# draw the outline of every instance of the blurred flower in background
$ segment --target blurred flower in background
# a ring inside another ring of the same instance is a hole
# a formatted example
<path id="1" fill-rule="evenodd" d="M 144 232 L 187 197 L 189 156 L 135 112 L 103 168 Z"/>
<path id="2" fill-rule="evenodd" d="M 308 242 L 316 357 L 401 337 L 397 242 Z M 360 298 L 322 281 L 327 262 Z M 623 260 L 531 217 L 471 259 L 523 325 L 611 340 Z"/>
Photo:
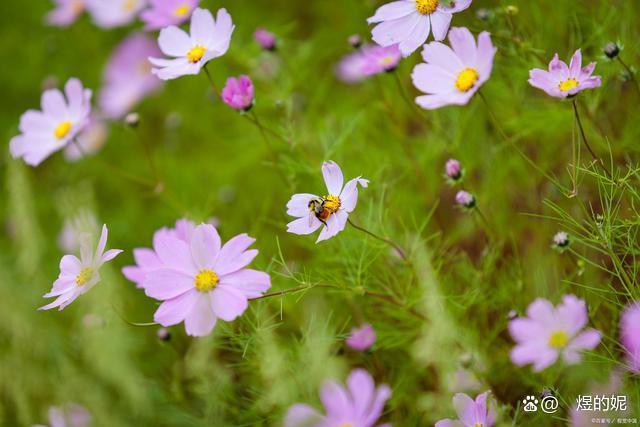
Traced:
<path id="1" fill-rule="evenodd" d="M 475 197 L 471 193 L 461 190 L 456 193 L 455 200 L 456 204 L 461 207 L 469 209 L 473 208 L 475 205 Z"/>
<path id="2" fill-rule="evenodd" d="M 228 78 L 224 87 L 221 93 L 221 97 L 224 103 L 235 110 L 246 111 L 250 110 L 253 105 L 254 99 L 254 86 L 252 81 L 247 75 L 240 75 L 242 76 Z"/>
<path id="3" fill-rule="evenodd" d="M 145 30 L 149 31 L 162 29 L 171 25 L 179 25 L 187 21 L 190 17 L 193 11 L 199 4 L 200 0 L 149 0 L 149 8 L 141 12 L 140 18 L 145 24 Z"/>
<path id="4" fill-rule="evenodd" d="M 62 27 L 66 27 L 74 23 L 85 9 L 85 0 L 53 0 L 56 6 L 54 10 L 48 13 L 46 20 L 49 25 Z"/>
<path id="5" fill-rule="evenodd" d="M 581 50 L 577 49 L 574 54 L 568 67 L 565 62 L 560 60 L 557 53 L 554 56 L 548 67 L 548 71 L 540 69 L 532 69 L 529 73 L 530 77 L 528 81 L 533 87 L 541 89 L 551 96 L 559 98 L 565 98 L 573 96 L 585 89 L 592 89 L 601 86 L 601 76 L 592 76 L 597 62 L 593 62 L 582 68 L 582 59 Z"/>
<path id="6" fill-rule="evenodd" d="M 85 156 L 92 155 L 98 152 L 104 145 L 107 139 L 108 133 L 108 128 L 105 122 L 97 118 L 95 114 L 90 116 L 87 126 L 78 134 L 75 140 L 75 143 L 67 145 L 64 150 L 64 155 L 67 160 L 72 161 L 76 161 Z"/>
<path id="7" fill-rule="evenodd" d="M 94 214 L 89 211 L 84 210 L 79 212 L 74 216 L 65 220 L 63 227 L 58 237 L 58 244 L 59 248 L 67 253 L 74 253 L 80 250 L 80 239 L 83 234 L 92 233 L 99 228 L 98 222 Z"/>
<path id="8" fill-rule="evenodd" d="M 254 36 L 254 40 L 258 43 L 261 48 L 265 50 L 272 51 L 276 49 L 277 38 L 274 34 L 266 30 L 265 28 L 260 27 L 256 29 L 253 35 Z"/>
<path id="9" fill-rule="evenodd" d="M 147 4 L 147 0 L 85 0 L 87 9 L 93 20 L 96 25 L 103 28 L 110 28 L 124 26 L 134 21 L 139 13 Z"/>
<path id="10" fill-rule="evenodd" d="M 361 54 L 364 60 L 362 72 L 366 76 L 374 75 L 380 73 L 393 71 L 398 65 L 402 57 L 397 45 L 393 45 L 385 47 L 374 45 L 365 45 L 360 48 L 359 52 L 354 54 Z"/>
<path id="11" fill-rule="evenodd" d="M 368 323 L 361 326 L 352 329 L 349 336 L 346 340 L 346 344 L 351 348 L 358 351 L 365 351 L 372 347 L 376 340 L 376 334 L 374 328 Z"/>
<path id="12" fill-rule="evenodd" d="M 91 414 L 82 406 L 74 403 L 66 405 L 65 407 L 55 407 L 53 406 L 49 408 L 49 427 L 88 427 L 91 422 Z M 32 427 L 47 427 L 43 425 L 35 425 Z"/>
<path id="13" fill-rule="evenodd" d="M 461 393 L 456 394 L 453 399 L 453 405 L 458 416 L 458 420 L 445 419 L 437 422 L 434 427 L 491 427 L 495 424 L 496 415 L 495 402 L 490 397 L 490 392 L 486 392 L 477 396 L 475 401 L 465 394 Z"/>
<path id="14" fill-rule="evenodd" d="M 151 72 L 152 67 L 147 59 L 151 56 L 159 56 L 161 52 L 156 43 L 151 37 L 141 33 L 134 33 L 125 39 L 116 47 L 107 64 L 103 79 L 103 86 L 99 94 L 98 102 L 103 115 L 107 118 L 116 120 L 122 118 L 134 108 L 143 98 L 157 90 L 162 84 L 161 80 Z"/>
<path id="15" fill-rule="evenodd" d="M 628 368 L 637 374 L 640 374 L 640 303 L 636 303 L 629 306 L 622 314 L 620 322 L 620 328 L 621 342 L 626 352 Z"/>

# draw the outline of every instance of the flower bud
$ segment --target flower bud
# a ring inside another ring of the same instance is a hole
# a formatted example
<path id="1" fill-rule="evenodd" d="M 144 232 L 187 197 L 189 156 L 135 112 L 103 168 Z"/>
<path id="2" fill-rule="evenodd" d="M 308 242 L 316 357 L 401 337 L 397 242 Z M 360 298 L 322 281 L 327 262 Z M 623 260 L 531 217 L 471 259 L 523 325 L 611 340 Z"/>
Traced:
<path id="1" fill-rule="evenodd" d="M 553 240 L 554 245 L 559 248 L 564 248 L 568 246 L 569 244 L 569 234 L 563 231 L 560 231 L 554 235 Z"/>
<path id="2" fill-rule="evenodd" d="M 445 173 L 447 177 L 453 181 L 459 180 L 462 176 L 462 170 L 461 165 L 459 161 L 455 159 L 449 159 L 445 165 Z"/>
<path id="3" fill-rule="evenodd" d="M 246 75 L 242 75 L 237 78 L 232 77 L 228 78 L 224 88 L 222 89 L 221 97 L 225 104 L 234 109 L 241 111 L 249 111 L 253 105 L 254 97 L 254 87 L 250 78 Z"/>
<path id="4" fill-rule="evenodd" d="M 124 121 L 127 126 L 134 128 L 138 126 L 140 121 L 140 117 L 138 113 L 133 112 L 126 115 Z"/>
<path id="5" fill-rule="evenodd" d="M 479 8 L 476 12 L 476 18 L 482 21 L 488 21 L 490 17 L 490 12 L 488 9 L 484 8 Z"/>
<path id="6" fill-rule="evenodd" d="M 262 49 L 272 51 L 276 50 L 276 45 L 277 41 L 276 36 L 272 33 L 263 28 L 259 27 L 254 33 L 254 37 L 255 41 L 259 44 Z"/>
<path id="7" fill-rule="evenodd" d="M 456 194 L 455 198 L 456 204 L 462 207 L 467 208 L 469 209 L 474 207 L 475 205 L 475 199 L 473 195 L 467 191 L 461 190 Z"/>
<path id="8" fill-rule="evenodd" d="M 348 37 L 348 41 L 349 45 L 353 47 L 355 49 L 357 49 L 361 47 L 363 42 L 361 36 L 357 34 L 354 34 Z"/>
<path id="9" fill-rule="evenodd" d="M 507 5 L 505 9 L 506 13 L 510 15 L 517 15 L 519 11 L 518 7 L 514 5 Z"/>
<path id="10" fill-rule="evenodd" d="M 618 56 L 620 52 L 620 48 L 617 44 L 613 42 L 610 42 L 605 45 L 604 50 L 603 48 L 604 53 L 608 58 L 613 59 Z"/>
<path id="11" fill-rule="evenodd" d="M 171 339 L 171 335 L 168 329 L 163 327 L 158 329 L 156 334 L 158 339 L 165 342 L 170 340 Z"/>

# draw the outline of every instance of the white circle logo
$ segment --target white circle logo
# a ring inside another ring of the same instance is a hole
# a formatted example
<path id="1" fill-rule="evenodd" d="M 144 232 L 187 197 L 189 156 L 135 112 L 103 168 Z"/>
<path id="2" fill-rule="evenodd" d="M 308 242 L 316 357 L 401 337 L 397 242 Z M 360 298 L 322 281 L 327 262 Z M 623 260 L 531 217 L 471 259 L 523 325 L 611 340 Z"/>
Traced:
<path id="1" fill-rule="evenodd" d="M 541 407 L 542 411 L 548 414 L 550 414 L 555 413 L 558 409 L 559 404 L 558 399 L 554 396 L 547 396 L 542 399 L 540 407 Z"/>

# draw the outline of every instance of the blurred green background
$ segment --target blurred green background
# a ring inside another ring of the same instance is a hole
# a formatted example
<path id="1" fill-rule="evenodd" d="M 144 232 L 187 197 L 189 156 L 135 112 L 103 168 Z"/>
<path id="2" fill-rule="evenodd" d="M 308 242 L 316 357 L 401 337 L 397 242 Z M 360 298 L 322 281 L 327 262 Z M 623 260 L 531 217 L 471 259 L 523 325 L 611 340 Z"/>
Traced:
<path id="1" fill-rule="evenodd" d="M 579 103 L 591 145 L 607 160 L 610 156 L 630 184 L 614 193 L 585 165 L 575 198 L 558 189 L 501 139 L 478 96 L 466 106 L 421 113 L 404 103 L 392 72 L 350 87 L 334 78 L 334 64 L 351 50 L 345 39 L 354 32 L 369 38 L 366 20 L 382 2 L 355 0 L 303 2 L 291 0 L 202 1 L 209 10 L 227 7 L 237 27 L 228 53 L 208 66 L 218 87 L 231 75 L 250 74 L 256 84 L 256 113 L 264 124 L 285 136 L 288 142 L 269 140 L 278 157 L 275 165 L 260 133 L 250 122 L 215 99 L 203 74 L 171 81 L 138 107 L 142 122 L 136 130 L 112 122 L 107 144 L 97 156 L 70 164 L 58 153 L 35 169 L 10 159 L 7 142 L 16 134 L 19 117 L 26 109 L 37 108 L 44 81 L 62 83 L 75 75 L 96 92 L 101 85 L 103 69 L 114 45 L 142 24 L 105 31 L 94 26 L 86 15 L 67 30 L 44 26 L 44 15 L 53 6 L 46 0 L 3 2 L 0 18 L 0 86 L 0 124 L 6 144 L 0 159 L 0 220 L 4 227 L 0 243 L 0 425 L 20 426 L 46 422 L 47 408 L 75 401 L 90 410 L 95 426 L 279 426 L 288 406 L 299 401 L 318 406 L 318 387 L 327 378 L 345 379 L 350 368 L 363 367 L 394 390 L 383 419 L 397 426 L 425 426 L 455 414 L 451 405 L 456 375 L 470 375 L 478 381 L 472 394 L 491 388 L 499 402 L 503 425 L 567 425 L 566 407 L 595 383 L 606 383 L 621 361 L 616 329 L 620 309 L 639 293 L 624 291 L 619 278 L 599 269 L 611 260 L 588 247 L 593 234 L 572 235 L 572 250 L 561 254 L 550 248 L 553 233 L 579 224 L 592 231 L 605 219 L 605 232 L 635 255 L 638 249 L 636 199 L 628 188 L 638 189 L 639 91 L 620 63 L 603 58 L 602 46 L 613 40 L 624 46 L 620 57 L 634 68 L 640 59 L 638 1 L 474 1 L 468 11 L 455 15 L 452 25 L 490 31 L 498 50 L 491 78 L 482 89 L 503 128 L 538 167 L 570 188 L 574 121 L 570 103 L 552 99 L 527 84 L 528 69 L 545 66 L 556 51 L 567 62 L 574 50 L 582 47 L 584 62 L 597 61 L 596 74 L 603 75 L 603 87 L 580 95 Z M 341 290 L 318 288 L 287 296 L 254 301 L 244 316 L 232 323 L 219 322 L 212 336 L 189 340 L 181 325 L 171 328 L 172 341 L 158 341 L 155 327 L 135 327 L 124 322 L 150 322 L 157 304 L 120 275 L 120 267 L 132 264 L 132 248 L 150 246 L 153 231 L 184 216 L 197 222 L 216 216 L 223 241 L 243 231 L 255 237 L 260 254 L 253 267 L 270 271 L 274 292 L 302 285 L 333 284 Z M 558 303 L 565 292 L 587 299 L 593 326 L 604 332 L 603 343 L 578 366 L 556 366 L 538 374 L 512 365 L 507 355 L 513 345 L 506 329 L 510 310 L 521 312 L 539 295 Z M 385 246 L 352 228 L 317 246 L 314 237 L 287 235 L 285 204 L 293 192 L 322 192 L 321 163 L 330 159 L 340 163 L 347 179 L 361 174 L 372 182 L 361 193 L 353 221 L 406 247 L 419 272 L 417 281 Z M 56 276 L 62 251 L 56 243 L 65 220 L 87 210 L 109 226 L 109 247 L 127 251 L 104 269 L 102 283 L 61 312 L 36 312 Z M 443 181 L 444 162 L 452 156 L 466 167 L 465 189 L 473 192 L 486 219 L 453 208 L 455 190 Z M 554 416 L 522 415 L 517 404 L 527 394 L 539 394 L 545 386 L 556 389 L 564 409 Z M 365 321 L 373 324 L 379 336 L 374 351 L 362 354 L 346 349 L 343 341 L 351 327 Z M 112 168 L 153 180 L 140 141 L 149 145 L 163 185 L 146 186 L 133 183 Z M 251 36 L 257 26 L 265 26 L 281 38 L 278 53 L 261 52 Z M 411 68 L 421 59 L 417 52 L 401 63 L 396 73 L 411 99 L 417 94 L 410 81 Z M 623 390 L 634 406 L 640 405 L 638 380 L 625 374 Z M 365 296 L 366 290 L 392 295 L 398 305 Z M 637 263 L 629 263 L 633 285 L 637 285 Z M 475 16 L 483 8 L 489 12 L 487 21 Z"/>

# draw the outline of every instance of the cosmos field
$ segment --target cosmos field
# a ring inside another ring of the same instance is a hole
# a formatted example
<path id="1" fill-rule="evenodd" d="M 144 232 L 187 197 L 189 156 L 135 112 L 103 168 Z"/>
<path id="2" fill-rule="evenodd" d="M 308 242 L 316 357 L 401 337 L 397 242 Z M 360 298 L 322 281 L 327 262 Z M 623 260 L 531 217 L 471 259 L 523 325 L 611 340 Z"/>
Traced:
<path id="1" fill-rule="evenodd" d="M 70 427 L 107 426 L 462 427 L 636 425 L 640 416 L 640 215 L 639 2 L 633 1 L 352 0 L 303 2 L 291 0 L 32 0 L 4 3 L 0 21 L 1 127 L 5 143 L 0 155 L 0 425 Z"/>

